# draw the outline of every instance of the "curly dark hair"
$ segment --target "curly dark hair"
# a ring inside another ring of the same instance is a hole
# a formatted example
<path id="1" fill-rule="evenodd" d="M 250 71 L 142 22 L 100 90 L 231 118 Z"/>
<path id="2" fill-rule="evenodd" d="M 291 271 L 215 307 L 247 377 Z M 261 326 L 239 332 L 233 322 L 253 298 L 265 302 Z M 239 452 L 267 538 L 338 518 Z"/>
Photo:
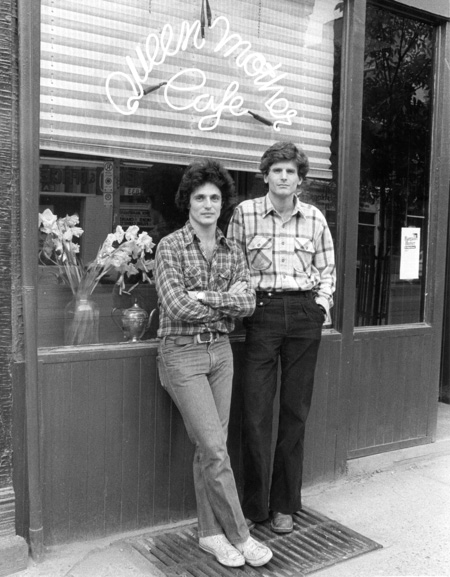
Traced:
<path id="1" fill-rule="evenodd" d="M 309 171 L 309 163 L 308 158 L 302 149 L 291 142 L 276 142 L 263 153 L 259 168 L 262 174 L 266 176 L 269 172 L 272 165 L 278 162 L 293 161 L 296 163 L 297 167 L 298 176 L 304 179 Z"/>
<path id="2" fill-rule="evenodd" d="M 176 206 L 182 211 L 189 212 L 190 198 L 192 193 L 204 184 L 209 183 L 214 184 L 220 190 L 222 197 L 222 207 L 228 206 L 234 196 L 235 189 L 234 182 L 228 171 L 223 166 L 220 162 L 209 158 L 195 161 L 188 165 L 182 177 L 175 199 Z"/>

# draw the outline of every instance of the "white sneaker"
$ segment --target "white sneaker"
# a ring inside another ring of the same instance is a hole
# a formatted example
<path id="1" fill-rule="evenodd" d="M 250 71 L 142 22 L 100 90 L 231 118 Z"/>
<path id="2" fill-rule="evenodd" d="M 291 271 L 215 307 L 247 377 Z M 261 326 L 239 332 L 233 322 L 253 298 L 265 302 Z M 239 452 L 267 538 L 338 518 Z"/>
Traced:
<path id="1" fill-rule="evenodd" d="M 259 542 L 250 536 L 245 543 L 236 545 L 236 548 L 241 552 L 244 557 L 246 562 L 250 565 L 256 567 L 261 566 L 265 564 L 272 558 L 273 554 L 271 550 L 265 545 Z"/>
<path id="2" fill-rule="evenodd" d="M 199 538 L 199 544 L 200 548 L 214 555 L 218 562 L 225 566 L 234 567 L 244 566 L 246 558 L 229 542 L 224 534 L 217 535 Z"/>

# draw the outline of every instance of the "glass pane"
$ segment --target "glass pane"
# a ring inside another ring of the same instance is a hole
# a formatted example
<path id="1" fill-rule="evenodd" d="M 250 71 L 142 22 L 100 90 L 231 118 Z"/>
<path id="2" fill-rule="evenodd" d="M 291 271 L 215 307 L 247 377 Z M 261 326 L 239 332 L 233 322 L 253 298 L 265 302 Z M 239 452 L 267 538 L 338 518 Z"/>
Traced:
<path id="1" fill-rule="evenodd" d="M 112 176 L 116 183 L 113 202 L 109 202 L 104 193 L 106 159 L 66 155 L 48 152 L 41 154 L 40 181 L 40 215 L 47 209 L 59 219 L 76 216 L 80 219 L 78 225 L 83 231 L 81 235 L 73 238 L 81 266 L 90 264 L 96 259 L 99 248 L 105 241 L 108 235 L 119 225 L 126 231 L 130 226 L 139 226 L 139 233 L 148 233 L 154 244 L 152 258 L 157 244 L 162 237 L 184 224 L 185 218 L 175 208 L 175 195 L 184 167 L 180 165 L 153 163 L 141 163 L 119 160 L 114 163 Z M 52 346 L 122 342 L 129 335 L 123 332 L 121 312 L 136 304 L 150 315 L 156 308 L 157 299 L 154 284 L 143 281 L 141 273 L 127 275 L 123 292 L 116 284 L 120 274 L 113 268 L 100 279 L 91 296 L 98 309 L 85 313 L 98 320 L 94 335 L 82 327 L 76 332 L 68 333 L 69 319 L 77 313 L 68 311 L 72 298 L 72 290 L 64 267 L 58 266 L 55 252 L 48 254 L 42 252 L 46 235 L 41 229 L 40 244 L 38 293 L 39 347 Z M 156 337 L 157 319 L 156 314 L 141 337 L 147 339 Z M 77 317 L 85 316 L 83 312 L 78 312 Z"/>
<path id="2" fill-rule="evenodd" d="M 433 29 L 431 25 L 369 5 L 367 15 L 363 103 L 361 172 L 358 238 L 356 326 L 422 322 L 424 307 L 425 260 L 427 241 L 429 188 L 428 180 L 430 151 L 431 84 Z"/>
<path id="3" fill-rule="evenodd" d="M 145 163 L 139 156 L 132 158 L 125 144 L 116 151 L 117 156 L 76 154 L 73 149 L 80 150 L 80 143 L 67 141 L 54 147 L 49 146 L 41 151 L 40 214 L 48 209 L 59 218 L 77 215 L 84 234 L 73 240 L 83 262 L 87 264 L 95 260 L 99 248 L 119 223 L 124 229 L 136 225 L 140 231 L 148 233 L 156 245 L 162 237 L 184 225 L 185 217 L 176 210 L 174 199 L 186 161 L 174 154 L 161 163 L 161 151 L 152 155 L 151 149 L 147 150 Z M 300 4 L 291 0 L 284 0 L 290 11 L 277 11 L 277 23 L 272 23 L 269 17 L 273 12 L 273 2 L 248 2 L 256 16 L 261 13 L 264 17 L 259 24 L 263 35 L 265 26 L 286 25 L 285 37 L 289 34 L 289 42 L 280 36 L 278 50 L 280 56 L 295 64 L 295 71 L 288 74 L 286 86 L 292 86 L 300 126 L 295 131 L 296 143 L 304 148 L 310 159 L 311 170 L 299 193 L 303 202 L 312 203 L 324 213 L 334 238 L 337 206 L 336 174 L 337 170 L 338 130 L 343 2 L 324 0 L 308 0 Z M 83 344 L 76 339 L 80 335 L 85 337 L 85 344 L 122 342 L 126 339 L 121 324 L 121 312 L 135 303 L 149 314 L 156 309 L 156 292 L 153 284 L 144 282 L 141 272 L 126 279 L 125 291 L 121 295 L 116 284 L 118 273 L 113 271 L 101 278 L 91 296 L 96 306 L 86 303 L 76 310 L 71 306 L 72 292 L 52 260 L 54 254 L 41 255 L 38 293 L 39 347 Z M 290 140 L 293 134 L 258 121 L 258 141 L 243 131 L 232 142 L 233 151 L 243 144 L 253 150 L 259 159 L 265 149 L 278 140 Z M 267 189 L 254 161 L 254 171 L 240 170 L 224 161 L 236 184 L 237 202 L 266 194 Z M 86 316 L 96 322 L 95 330 L 84 327 L 77 333 L 67 331 L 68 318 Z M 225 231 L 234 206 L 225 207 L 218 225 Z M 141 339 L 156 338 L 157 319 L 156 314 Z M 213 156 L 214 146 L 195 149 L 196 156 Z M 236 121 L 230 116 L 224 120 L 227 131 Z M 220 136 L 213 133 L 208 138 L 216 145 Z M 159 114 L 166 123 L 167 118 L 163 109 Z M 81 137 L 89 142 L 91 132 Z M 164 133 L 165 140 L 170 143 L 170 135 Z M 235 334 L 243 329 L 239 322 Z M 46 238 L 42 235 L 40 249 Z M 175 132 L 178 125 L 171 121 Z M 223 6 L 235 6 L 230 1 Z M 261 41 L 261 51 L 266 45 Z"/>

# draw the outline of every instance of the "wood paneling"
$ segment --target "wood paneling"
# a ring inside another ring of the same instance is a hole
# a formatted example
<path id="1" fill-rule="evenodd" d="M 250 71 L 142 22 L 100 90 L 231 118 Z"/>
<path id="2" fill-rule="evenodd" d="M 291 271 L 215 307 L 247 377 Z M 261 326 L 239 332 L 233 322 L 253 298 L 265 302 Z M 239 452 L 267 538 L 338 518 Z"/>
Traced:
<path id="1" fill-rule="evenodd" d="M 342 425 L 339 386 L 339 380 L 341 360 L 341 343 L 339 338 L 323 338 L 319 352 L 319 356 L 316 370 L 315 385 L 311 409 L 307 424 L 305 442 L 304 473 L 303 477 L 305 486 L 312 483 L 332 479 L 343 471 L 346 462 L 340 463 L 337 457 L 336 452 L 339 430 Z"/>
<path id="2" fill-rule="evenodd" d="M 44 540 L 47 545 L 106 535 L 126 530 L 132 530 L 195 517 L 196 507 L 192 476 L 193 449 L 178 411 L 160 385 L 156 365 L 156 349 L 150 344 L 137 346 L 105 347 L 96 351 L 91 349 L 53 352 L 41 355 L 39 380 L 42 423 L 41 433 L 44 528 Z M 305 482 L 333 477 L 335 472 L 335 448 L 338 423 L 337 403 L 340 341 L 323 339 L 318 366 L 315 392 L 307 433 L 305 468 Z M 229 438 L 230 453 L 238 484 L 241 476 L 240 461 L 241 457 L 239 395 L 239 378 L 243 344 L 237 341 L 233 344 L 236 366 L 235 392 L 233 399 Z"/>
<path id="3" fill-rule="evenodd" d="M 425 327 L 416 331 L 388 331 L 356 334 L 354 343 L 350 397 L 350 408 L 348 438 L 348 453 L 351 458 L 431 441 L 429 429 L 429 401 L 430 396 L 429 377 L 431 373 L 432 345 L 432 330 Z"/>
<path id="4" fill-rule="evenodd" d="M 40 363 L 40 386 L 42 413 L 42 466 L 45 543 L 66 542 L 183 519 L 195 515 L 195 503 L 191 475 L 192 446 L 185 433 L 181 418 L 157 380 L 155 349 L 142 348 L 134 351 L 124 348 L 123 354 L 118 350 L 105 354 L 104 358 L 90 359 L 81 353 L 69 359 L 63 354 L 64 361 L 57 355 Z"/>

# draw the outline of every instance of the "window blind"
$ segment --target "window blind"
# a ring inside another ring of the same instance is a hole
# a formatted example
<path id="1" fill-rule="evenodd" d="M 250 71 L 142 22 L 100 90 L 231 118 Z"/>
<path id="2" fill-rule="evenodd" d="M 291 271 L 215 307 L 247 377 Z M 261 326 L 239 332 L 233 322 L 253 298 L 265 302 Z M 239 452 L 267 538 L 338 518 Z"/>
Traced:
<path id="1" fill-rule="evenodd" d="M 186 28 L 202 21 L 203 0 L 42 0 L 41 33 L 41 117 L 40 140 L 42 149 L 160 162 L 189 163 L 195 156 L 208 156 L 219 159 L 230 169 L 256 171 L 263 151 L 276 140 L 292 140 L 303 147 L 310 159 L 312 177 L 331 178 L 330 159 L 334 55 L 333 35 L 335 16 L 328 0 L 253 0 L 237 2 L 233 0 L 210 0 L 213 28 L 206 21 L 203 46 L 200 28 Z M 204 116 L 214 116 L 214 110 L 204 109 L 209 102 L 218 107 L 235 88 L 235 105 L 208 121 Z M 267 104 L 271 97 L 279 118 L 283 108 L 296 114 L 276 130 L 273 123 L 276 119 Z M 134 80 L 129 63 L 141 80 L 142 88 L 155 90 L 133 100 L 139 83 Z M 272 73 L 261 78 L 268 66 Z M 229 41 L 219 48 L 222 40 L 229 37 Z M 237 39 L 243 42 L 232 49 Z M 210 127 L 218 117 L 216 127 Z"/>

